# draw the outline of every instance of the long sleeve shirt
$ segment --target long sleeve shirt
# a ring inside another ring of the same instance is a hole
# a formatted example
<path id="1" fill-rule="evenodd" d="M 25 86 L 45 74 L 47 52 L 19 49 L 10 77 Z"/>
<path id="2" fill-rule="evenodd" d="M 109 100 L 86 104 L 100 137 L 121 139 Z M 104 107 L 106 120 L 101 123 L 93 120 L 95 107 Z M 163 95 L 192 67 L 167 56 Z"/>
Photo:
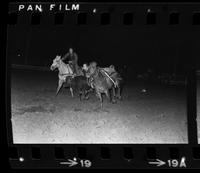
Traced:
<path id="1" fill-rule="evenodd" d="M 67 61 L 65 60 L 71 61 L 75 64 L 77 64 L 78 60 L 78 57 L 76 53 L 75 52 L 71 54 L 69 52 L 65 54 L 62 58 L 63 61 Z"/>

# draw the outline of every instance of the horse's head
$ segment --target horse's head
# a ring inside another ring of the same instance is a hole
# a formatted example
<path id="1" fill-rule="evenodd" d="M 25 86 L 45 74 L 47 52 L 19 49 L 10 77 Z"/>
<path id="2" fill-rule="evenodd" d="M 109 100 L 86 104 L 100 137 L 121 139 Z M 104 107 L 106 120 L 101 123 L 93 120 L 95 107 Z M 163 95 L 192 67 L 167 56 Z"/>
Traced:
<path id="1" fill-rule="evenodd" d="M 109 67 L 111 70 L 115 71 L 115 66 L 114 65 L 110 65 L 110 67 Z"/>
<path id="2" fill-rule="evenodd" d="M 60 65 L 61 60 L 61 56 L 57 55 L 55 59 L 53 61 L 52 65 L 50 66 L 50 70 L 52 70 L 52 71 L 59 67 Z"/>
<path id="3" fill-rule="evenodd" d="M 110 65 L 109 68 L 105 68 L 105 69 L 108 73 L 109 74 L 115 73 L 116 72 L 115 67 L 114 65 Z"/>

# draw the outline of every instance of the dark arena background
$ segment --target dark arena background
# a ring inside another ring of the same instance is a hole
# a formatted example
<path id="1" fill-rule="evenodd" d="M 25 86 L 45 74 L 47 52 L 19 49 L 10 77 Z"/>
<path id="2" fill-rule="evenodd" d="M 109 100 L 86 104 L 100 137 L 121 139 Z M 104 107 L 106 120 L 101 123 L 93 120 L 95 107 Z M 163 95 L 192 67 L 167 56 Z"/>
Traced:
<path id="1" fill-rule="evenodd" d="M 120 5 L 110 6 L 97 5 L 95 9 L 83 7 L 83 11 L 88 11 L 86 24 L 84 20 L 84 15 L 76 11 L 64 12 L 64 25 L 55 25 L 52 14 L 40 13 L 40 25 L 32 25 L 28 22 L 32 12 L 23 12 L 19 13 L 17 25 L 8 25 L 8 37 L 7 56 L 11 63 L 11 118 L 14 144 L 23 143 L 87 143 L 137 143 L 141 144 L 152 143 L 164 144 L 173 143 L 188 144 L 187 125 L 187 80 L 188 72 L 192 67 L 197 56 L 200 43 L 199 31 L 194 28 L 184 27 L 184 22 L 177 26 L 175 21 L 169 24 L 169 13 L 164 11 L 171 6 L 164 7 L 138 6 L 135 10 L 128 6 L 123 7 L 129 12 L 134 11 L 133 19 L 129 18 L 127 23 L 123 23 L 124 10 Z M 89 100 L 80 101 L 77 92 L 74 98 L 71 97 L 69 89 L 63 87 L 57 97 L 55 95 L 58 82 L 58 71 L 50 71 L 50 67 L 56 55 L 65 55 L 71 46 L 77 54 L 79 66 L 92 61 L 96 61 L 100 67 L 109 67 L 112 63 L 121 74 L 125 82 L 122 94 L 122 100 L 118 100 L 115 104 L 109 102 L 107 98 L 103 95 L 103 108 L 100 108 L 100 103 L 94 92 L 90 93 Z M 144 15 L 155 12 L 161 13 L 156 18 L 156 26 L 152 17 L 146 19 Z M 106 14 L 105 21 L 101 22 L 100 16 L 102 12 L 108 12 L 110 16 Z M 173 6 L 172 11 L 180 9 Z M 77 16 L 80 21 L 77 23 Z M 184 4 L 181 8 L 185 9 Z M 134 22 L 129 25 L 130 21 Z"/>
<path id="2" fill-rule="evenodd" d="M 200 69 L 199 71 L 200 67 L 198 64 L 197 70 L 198 69 L 196 74 L 197 76 L 196 77 L 197 81 L 196 85 L 197 83 L 197 98 L 196 96 L 197 100 L 196 99 L 197 102 L 197 110 L 196 108 L 197 112 L 197 125 L 198 139 L 198 145 L 200 142 Z"/>

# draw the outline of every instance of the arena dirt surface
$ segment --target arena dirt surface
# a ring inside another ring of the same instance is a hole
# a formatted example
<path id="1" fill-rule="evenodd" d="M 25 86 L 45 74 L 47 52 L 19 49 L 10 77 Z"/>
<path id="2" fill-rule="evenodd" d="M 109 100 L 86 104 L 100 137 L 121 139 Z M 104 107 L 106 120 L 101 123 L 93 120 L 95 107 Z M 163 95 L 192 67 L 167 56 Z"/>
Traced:
<path id="1" fill-rule="evenodd" d="M 69 89 L 63 89 L 56 98 L 55 95 L 57 84 L 57 72 L 43 72 L 31 71 L 13 70 L 11 82 L 12 122 L 13 137 L 14 143 L 30 143 L 34 144 L 43 143 L 93 143 L 140 143 L 173 143 L 188 143 L 187 130 L 186 99 L 185 88 L 172 86 L 170 87 L 155 85 L 147 85 L 134 81 L 126 85 L 122 94 L 123 100 L 113 104 L 108 101 L 104 95 L 103 109 L 100 108 L 99 101 L 92 92 L 89 100 L 80 101 L 77 94 L 75 98 L 71 98 Z M 140 92 L 145 88 L 147 92 Z"/>

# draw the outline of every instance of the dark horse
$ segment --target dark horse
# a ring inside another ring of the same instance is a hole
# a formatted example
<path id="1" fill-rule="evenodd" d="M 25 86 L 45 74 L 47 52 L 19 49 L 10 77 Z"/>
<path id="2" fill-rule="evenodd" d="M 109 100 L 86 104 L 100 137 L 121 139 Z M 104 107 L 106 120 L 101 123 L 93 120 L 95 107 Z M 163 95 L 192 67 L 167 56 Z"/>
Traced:
<path id="1" fill-rule="evenodd" d="M 115 92 L 113 92 L 113 95 L 110 95 L 110 90 L 111 90 L 115 91 L 112 89 L 117 87 L 117 84 L 114 79 L 110 76 L 108 72 L 102 68 L 98 67 L 97 66 L 96 62 L 91 62 L 87 70 L 86 75 L 89 79 L 91 86 L 95 89 L 97 96 L 100 100 L 101 104 L 101 107 L 103 107 L 103 103 L 102 94 L 105 93 L 107 97 L 110 101 L 110 102 L 115 103 L 116 101 L 114 97 L 115 96 Z"/>
<path id="2" fill-rule="evenodd" d="M 124 85 L 124 81 L 120 74 L 119 73 L 115 71 L 116 72 L 112 72 L 114 73 L 109 74 L 111 78 L 115 81 L 116 87 L 114 87 L 112 88 L 113 94 L 114 97 L 120 100 L 122 99 L 121 92 L 122 94 L 122 89 Z"/>

